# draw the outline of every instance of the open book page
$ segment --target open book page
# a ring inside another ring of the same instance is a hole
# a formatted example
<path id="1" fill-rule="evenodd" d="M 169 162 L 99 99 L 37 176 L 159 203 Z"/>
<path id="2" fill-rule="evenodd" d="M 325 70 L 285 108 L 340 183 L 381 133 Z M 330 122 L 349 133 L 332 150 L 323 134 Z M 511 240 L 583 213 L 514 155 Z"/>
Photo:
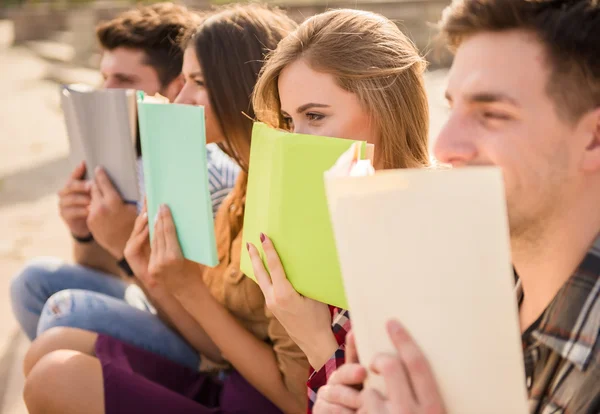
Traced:
<path id="1" fill-rule="evenodd" d="M 342 273 L 361 362 L 367 367 L 378 352 L 396 352 L 385 330 L 386 322 L 392 318 L 399 320 L 417 341 L 431 364 L 450 414 L 523 414 L 528 413 L 517 309 L 509 246 L 509 236 L 502 175 L 496 168 L 477 167 L 452 170 L 399 170 L 382 172 L 366 177 L 334 177 L 326 181 L 330 210 Z M 382 379 L 371 373 L 367 385 L 386 393 Z"/>
<path id="2" fill-rule="evenodd" d="M 83 147 L 83 139 L 80 133 L 73 102 L 70 96 L 70 91 L 68 86 L 62 86 L 61 88 L 60 95 L 61 105 L 64 117 L 69 143 L 69 163 L 71 172 L 83 161 L 85 161 L 85 155 Z"/>
<path id="3" fill-rule="evenodd" d="M 86 163 L 88 178 L 93 179 L 96 167 L 100 166 L 104 168 L 122 197 L 125 201 L 135 203 L 140 199 L 137 174 L 135 150 L 132 140 L 131 121 L 126 90 L 94 90 L 76 85 L 63 87 L 61 100 L 65 116 L 73 160 L 82 156 Z"/>

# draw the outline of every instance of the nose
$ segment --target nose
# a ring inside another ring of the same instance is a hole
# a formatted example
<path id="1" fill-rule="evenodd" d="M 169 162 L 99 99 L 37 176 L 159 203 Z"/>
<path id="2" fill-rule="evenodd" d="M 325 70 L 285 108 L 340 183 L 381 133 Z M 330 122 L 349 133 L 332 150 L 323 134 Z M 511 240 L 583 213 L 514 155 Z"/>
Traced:
<path id="1" fill-rule="evenodd" d="M 117 81 L 112 78 L 108 77 L 103 83 L 102 87 L 104 88 L 102 89 L 114 89 L 119 87 L 119 85 Z"/>
<path id="2" fill-rule="evenodd" d="M 193 89 L 187 81 L 177 96 L 174 101 L 174 103 L 189 105 L 195 105 L 196 103 L 195 99 L 194 98 Z"/>
<path id="3" fill-rule="evenodd" d="M 461 119 L 459 115 L 452 114 L 440 132 L 436 140 L 434 147 L 434 155 L 439 162 L 457 167 L 466 165 L 472 162 L 477 156 L 477 149 L 475 141 L 477 134 L 474 127 Z"/>
<path id="4" fill-rule="evenodd" d="M 303 123 L 298 123 L 294 122 L 294 126 L 293 131 L 295 133 L 309 135 L 314 135 L 314 134 L 311 129 L 310 126 Z"/>

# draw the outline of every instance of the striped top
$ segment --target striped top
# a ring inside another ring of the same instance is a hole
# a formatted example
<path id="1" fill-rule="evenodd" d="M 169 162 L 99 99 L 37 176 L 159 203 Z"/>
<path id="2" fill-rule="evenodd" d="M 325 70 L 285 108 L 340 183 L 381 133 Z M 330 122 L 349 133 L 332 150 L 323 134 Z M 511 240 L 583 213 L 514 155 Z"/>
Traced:
<path id="1" fill-rule="evenodd" d="M 222 202 L 233 188 L 240 170 L 239 166 L 215 144 L 209 144 L 206 146 L 207 152 L 208 178 L 209 190 L 211 195 L 213 215 L 214 216 Z M 143 167 L 142 159 L 140 156 L 137 163 L 139 184 L 140 194 L 145 195 L 145 189 Z M 141 210 L 144 196 L 138 204 L 138 210 Z"/>

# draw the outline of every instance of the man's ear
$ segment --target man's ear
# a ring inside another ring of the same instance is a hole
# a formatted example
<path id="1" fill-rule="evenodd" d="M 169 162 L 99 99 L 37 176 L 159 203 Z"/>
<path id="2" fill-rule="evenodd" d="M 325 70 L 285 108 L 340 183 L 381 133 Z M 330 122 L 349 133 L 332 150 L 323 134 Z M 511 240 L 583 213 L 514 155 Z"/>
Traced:
<path id="1" fill-rule="evenodd" d="M 170 102 L 174 102 L 176 98 L 185 85 L 185 77 L 181 74 L 172 80 L 165 90 L 165 94 L 164 95 L 168 98 Z"/>
<path id="2" fill-rule="evenodd" d="M 583 131 L 587 136 L 585 151 L 582 160 L 582 167 L 585 172 L 594 173 L 600 172 L 600 107 L 599 107 L 585 115 L 582 121 Z"/>

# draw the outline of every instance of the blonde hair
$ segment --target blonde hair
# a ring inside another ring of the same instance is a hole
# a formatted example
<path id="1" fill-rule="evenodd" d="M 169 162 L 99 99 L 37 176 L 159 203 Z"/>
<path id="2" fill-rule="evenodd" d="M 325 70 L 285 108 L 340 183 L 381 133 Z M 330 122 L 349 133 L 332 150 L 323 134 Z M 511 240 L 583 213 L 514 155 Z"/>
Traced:
<path id="1" fill-rule="evenodd" d="M 426 64 L 413 43 L 389 19 L 374 13 L 356 10 L 342 9 L 319 14 L 307 20 L 280 42 L 263 67 L 253 95 L 253 105 L 258 119 L 274 127 L 283 128 L 284 124 L 280 111 L 280 101 L 278 89 L 278 79 L 283 69 L 298 59 L 304 59 L 315 71 L 332 74 L 341 88 L 355 94 L 363 107 L 370 115 L 380 138 L 375 161 L 385 168 L 415 168 L 429 165 L 428 140 L 429 112 L 423 76 Z"/>

